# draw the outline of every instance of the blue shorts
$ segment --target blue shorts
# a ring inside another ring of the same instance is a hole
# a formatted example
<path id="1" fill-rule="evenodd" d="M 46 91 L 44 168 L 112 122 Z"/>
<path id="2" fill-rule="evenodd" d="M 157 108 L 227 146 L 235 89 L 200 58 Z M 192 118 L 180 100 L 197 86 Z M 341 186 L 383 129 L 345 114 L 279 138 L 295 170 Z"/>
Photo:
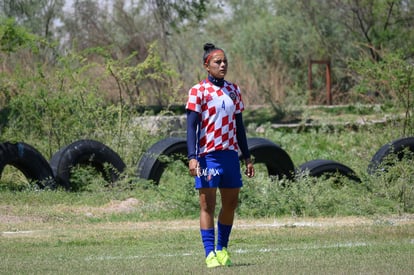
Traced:
<path id="1" fill-rule="evenodd" d="M 198 159 L 200 166 L 200 175 L 195 177 L 195 189 L 204 188 L 238 188 L 242 187 L 242 178 L 240 170 L 240 163 L 237 152 L 233 150 L 226 150 L 222 151 L 216 151 L 209 153 L 202 157 Z"/>

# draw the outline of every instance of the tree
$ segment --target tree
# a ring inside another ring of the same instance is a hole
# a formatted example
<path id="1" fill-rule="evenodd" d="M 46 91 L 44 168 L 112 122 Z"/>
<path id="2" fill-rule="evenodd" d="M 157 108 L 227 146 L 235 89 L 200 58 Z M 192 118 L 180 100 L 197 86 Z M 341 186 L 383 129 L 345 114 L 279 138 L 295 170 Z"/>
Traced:
<path id="1" fill-rule="evenodd" d="M 11 19 L 5 19 L 1 21 L 0 28 L 0 51 L 8 53 L 14 52 L 21 48 L 26 47 L 33 48 L 38 38 L 34 35 L 28 32 L 25 28 L 18 26 L 14 19 L 10 18 Z"/>
<path id="2" fill-rule="evenodd" d="M 120 50 L 124 56 L 128 56 L 138 49 L 138 52 L 145 54 L 149 44 L 155 40 L 160 40 L 160 46 L 167 50 L 169 48 L 167 36 L 172 34 L 172 32 L 179 31 L 181 27 L 189 22 L 200 20 L 205 10 L 205 6 L 208 0 L 181 0 L 177 1 L 155 0 L 148 1 L 138 0 L 127 1 L 123 0 L 107 1 L 104 5 L 92 0 L 76 0 L 73 4 L 73 14 L 66 16 L 64 22 L 70 37 L 68 41 L 76 41 L 77 47 L 84 49 L 88 47 L 103 46 L 111 45 Z M 138 56 L 144 58 L 143 54 Z"/>
<path id="3" fill-rule="evenodd" d="M 256 103 L 274 102 L 274 106 L 280 105 L 290 93 L 295 92 L 301 93 L 301 99 L 306 99 L 307 80 L 306 82 L 307 61 L 312 54 L 324 55 L 325 53 L 318 40 L 314 29 L 305 21 L 299 11 L 298 3 L 294 1 L 262 0 L 258 1 L 228 1 L 229 10 L 225 26 L 231 30 L 231 39 L 234 43 L 228 41 L 227 45 L 236 63 L 236 75 L 243 76 L 239 83 L 255 96 L 252 100 Z M 225 33 L 223 29 L 225 39 L 230 33 Z"/>
<path id="4" fill-rule="evenodd" d="M 308 0 L 292 1 L 262 0 L 248 5 L 248 11 L 253 11 L 250 18 L 246 17 L 245 7 L 234 1 L 229 1 L 234 9 L 232 23 L 240 28 L 236 35 L 241 43 L 237 44 L 236 48 L 244 57 L 256 59 L 256 63 L 266 70 L 271 69 L 268 65 L 277 62 L 287 74 L 291 84 L 298 85 L 300 89 L 306 90 L 306 82 L 304 76 L 305 66 L 309 58 L 324 59 L 329 59 L 333 65 L 332 83 L 336 89 L 335 93 L 343 93 L 351 89 L 354 84 L 348 73 L 348 60 L 353 59 L 359 59 L 361 47 L 365 48 L 370 57 L 377 62 L 382 59 L 380 53 L 384 50 L 398 51 L 408 58 L 414 55 L 414 4 L 410 1 L 402 0 L 398 1 L 374 0 Z M 233 21 L 240 17 L 239 21 Z"/>
<path id="5" fill-rule="evenodd" d="M 205 9 L 206 0 L 189 1 L 185 0 L 175 1 L 167 1 L 153 0 L 149 1 L 137 0 L 128 1 L 124 0 L 109 1 L 99 4 L 95 1 L 89 0 L 76 0 L 73 4 L 73 14 L 66 15 L 64 21 L 68 34 L 68 40 L 73 49 L 80 50 L 96 47 L 106 48 L 114 60 L 128 60 L 130 66 L 135 66 L 145 60 L 150 54 L 150 46 L 153 42 L 157 42 L 159 54 L 163 61 L 181 66 L 182 59 L 177 51 L 178 47 L 177 41 L 184 43 L 178 38 L 184 30 L 199 20 Z M 163 96 L 159 93 L 165 93 L 164 99 L 170 98 L 168 91 L 174 90 L 166 88 L 161 82 L 154 82 L 153 90 L 157 104 L 166 100 L 160 100 Z M 170 83 L 176 81 L 171 79 Z"/>
<path id="6" fill-rule="evenodd" d="M 308 0 L 301 0 L 302 6 L 302 12 L 309 21 L 318 31 L 321 35 L 321 39 L 326 39 L 322 27 L 318 22 L 326 20 L 330 22 L 337 22 L 345 28 L 341 33 L 351 40 L 353 44 L 365 44 L 368 52 L 375 61 L 381 61 L 380 53 L 382 49 L 398 50 L 401 49 L 407 55 L 413 56 L 414 52 L 413 48 L 414 44 L 414 2 L 406 0 L 391 1 L 387 0 L 335 0 L 331 1 L 325 0 L 312 1 Z"/>
<path id="7" fill-rule="evenodd" d="M 27 28 L 30 32 L 49 39 L 55 35 L 55 21 L 61 17 L 65 0 L 0 0 L 0 13 L 5 17 L 15 18 L 19 24 Z"/>

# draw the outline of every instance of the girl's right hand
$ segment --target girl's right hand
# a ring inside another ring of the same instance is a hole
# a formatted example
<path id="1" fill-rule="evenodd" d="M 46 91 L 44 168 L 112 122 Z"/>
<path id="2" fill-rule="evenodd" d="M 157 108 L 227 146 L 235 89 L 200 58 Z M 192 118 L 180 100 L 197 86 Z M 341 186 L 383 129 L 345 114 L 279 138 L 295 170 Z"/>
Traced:
<path id="1" fill-rule="evenodd" d="M 189 172 L 191 176 L 199 176 L 200 172 L 199 162 L 195 159 L 191 159 L 189 162 Z"/>

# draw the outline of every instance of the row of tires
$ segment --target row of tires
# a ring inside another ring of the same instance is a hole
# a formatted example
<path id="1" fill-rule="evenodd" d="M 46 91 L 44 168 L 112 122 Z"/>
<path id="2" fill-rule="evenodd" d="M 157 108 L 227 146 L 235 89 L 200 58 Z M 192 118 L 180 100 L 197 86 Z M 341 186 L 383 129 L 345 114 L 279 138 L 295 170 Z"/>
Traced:
<path id="1" fill-rule="evenodd" d="M 30 145 L 22 142 L 14 143 L 7 142 L 0 144 L 0 174 L 2 174 L 5 166 L 9 165 L 13 166 L 22 172 L 29 181 L 35 183 L 41 188 L 49 187 L 53 189 L 60 185 L 68 190 L 71 190 L 71 185 L 70 178 L 72 168 L 78 166 L 91 166 L 103 175 L 108 182 L 113 182 L 117 180 L 124 170 L 126 165 L 117 153 L 104 144 L 94 140 L 79 140 L 63 147 L 53 155 L 49 162 L 47 161 L 40 152 Z"/>
<path id="2" fill-rule="evenodd" d="M 61 148 L 48 162 L 40 152 L 30 145 L 22 142 L 14 143 L 6 142 L 0 144 L 0 176 L 6 165 L 11 165 L 21 171 L 30 182 L 34 182 L 41 188 L 48 187 L 52 189 L 61 186 L 68 190 L 72 190 L 70 180 L 72 168 L 78 166 L 88 166 L 92 167 L 102 174 L 106 181 L 111 182 L 117 181 L 127 167 L 118 154 L 103 143 L 93 140 L 79 140 Z M 248 138 L 248 146 L 255 163 L 260 163 L 265 165 L 269 176 L 281 178 L 293 179 L 297 176 L 304 173 L 312 177 L 328 176 L 339 174 L 360 183 L 360 179 L 350 167 L 333 160 L 317 159 L 306 162 L 296 168 L 287 152 L 278 145 L 269 140 L 262 138 Z M 150 180 L 158 184 L 168 164 L 162 159 L 166 156 L 175 161 L 186 161 L 187 149 L 186 140 L 182 138 L 170 137 L 161 140 L 151 146 L 139 161 L 136 172 L 139 178 Z M 407 137 L 395 140 L 382 146 L 372 158 L 368 166 L 367 173 L 373 174 L 384 170 L 384 163 L 390 155 L 395 155 L 400 161 L 407 151 L 414 152 L 414 137 Z"/>
<path id="3" fill-rule="evenodd" d="M 305 174 L 314 177 L 341 175 L 357 182 L 361 182 L 359 176 L 349 167 L 337 161 L 325 159 L 317 159 L 308 161 L 297 167 L 295 167 L 288 153 L 278 145 L 269 140 L 262 138 L 248 138 L 248 147 L 255 163 L 260 163 L 265 165 L 269 176 L 281 178 L 294 179 L 298 176 Z M 164 155 L 178 159 L 183 155 L 187 155 L 186 139 L 181 138 L 166 138 L 153 145 L 141 159 L 138 168 L 138 173 L 141 178 L 152 180 L 156 183 L 158 183 L 167 165 L 164 161 L 160 160 L 160 156 Z M 385 170 L 386 165 L 390 165 L 390 163 L 385 163 L 390 156 L 395 155 L 399 161 L 403 158 L 407 150 L 414 153 L 414 137 L 407 137 L 395 140 L 382 146 L 375 154 L 372 158 L 368 166 L 367 172 L 371 175 Z"/>

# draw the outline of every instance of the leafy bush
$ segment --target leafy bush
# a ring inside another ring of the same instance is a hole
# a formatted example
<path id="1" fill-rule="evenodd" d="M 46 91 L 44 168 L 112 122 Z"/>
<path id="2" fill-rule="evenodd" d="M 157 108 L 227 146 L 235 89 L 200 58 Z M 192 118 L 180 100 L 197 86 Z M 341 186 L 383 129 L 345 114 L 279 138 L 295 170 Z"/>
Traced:
<path id="1" fill-rule="evenodd" d="M 404 127 L 402 127 L 402 136 L 413 134 L 414 127 L 411 115 L 413 111 L 414 72 L 414 67 L 410 60 L 405 57 L 402 52 L 397 51 L 395 52 L 384 51 L 378 54 L 383 57 L 380 61 L 376 61 L 369 58 L 362 58 L 358 60 L 354 60 L 350 62 L 350 67 L 357 73 L 356 77 L 359 81 L 356 90 L 362 93 L 374 93 L 375 96 L 381 98 L 381 102 L 390 100 L 395 105 L 403 109 L 405 114 Z"/>

